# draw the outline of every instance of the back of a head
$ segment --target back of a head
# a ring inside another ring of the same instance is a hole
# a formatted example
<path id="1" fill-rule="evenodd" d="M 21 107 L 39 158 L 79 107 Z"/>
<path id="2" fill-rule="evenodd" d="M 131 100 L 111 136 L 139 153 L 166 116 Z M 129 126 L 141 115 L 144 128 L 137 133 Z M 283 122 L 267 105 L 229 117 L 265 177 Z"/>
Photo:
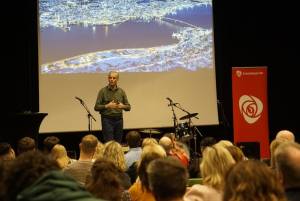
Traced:
<path id="1" fill-rule="evenodd" d="M 223 187 L 224 183 L 224 176 L 228 169 L 234 164 L 235 164 L 235 161 L 229 151 L 224 147 L 220 145 L 216 144 L 214 145 L 206 148 L 203 153 L 203 157 L 200 166 L 201 174 L 203 178 L 203 183 L 216 189 L 216 190 L 220 190 Z"/>
<path id="2" fill-rule="evenodd" d="M 50 152 L 55 145 L 60 143 L 60 139 L 58 137 L 54 136 L 50 136 L 46 137 L 43 141 L 43 148 L 46 153 L 50 153 Z"/>
<path id="3" fill-rule="evenodd" d="M 149 187 L 147 175 L 146 171 L 147 167 L 151 161 L 156 159 L 166 157 L 166 153 L 165 151 L 160 145 L 156 144 L 151 144 L 153 145 L 148 145 L 143 148 L 140 160 L 138 165 L 138 169 L 137 171 L 140 181 L 141 179 L 142 186 L 144 189 L 149 190 Z"/>
<path id="4" fill-rule="evenodd" d="M 20 139 L 17 144 L 17 151 L 18 155 L 19 155 L 25 152 L 35 150 L 36 148 L 36 144 L 34 139 L 30 137 L 24 137 Z"/>
<path id="5" fill-rule="evenodd" d="M 131 148 L 135 148 L 140 146 L 141 140 L 141 136 L 139 132 L 137 131 L 129 131 L 126 136 L 126 140 L 127 142 L 129 147 Z"/>
<path id="6" fill-rule="evenodd" d="M 246 160 L 236 164 L 226 173 L 225 180 L 226 185 L 224 187 L 224 201 L 239 200 L 248 200 L 263 201 L 267 200 L 286 201 L 285 196 L 283 188 L 280 183 L 275 172 L 271 169 L 264 163 L 260 161 L 256 160 Z"/>
<path id="7" fill-rule="evenodd" d="M 237 162 L 245 160 L 246 157 L 245 156 L 242 150 L 238 147 L 234 145 L 230 146 L 227 146 L 226 148 L 230 153 L 235 161 Z"/>
<path id="8" fill-rule="evenodd" d="M 103 158 L 112 161 L 120 170 L 125 171 L 127 167 L 126 166 L 124 153 L 121 144 L 113 140 L 105 143 L 103 153 Z"/>
<path id="9" fill-rule="evenodd" d="M 122 196 L 121 194 L 124 189 L 123 190 L 122 182 L 119 175 L 120 175 L 120 171 L 119 169 L 112 161 L 105 159 L 101 158 L 103 159 L 97 159 L 94 163 L 91 169 L 91 178 L 89 182 L 87 183 L 86 187 L 88 191 L 92 193 L 95 197 L 113 201 L 120 201 Z"/>
<path id="10" fill-rule="evenodd" d="M 157 201 L 163 201 L 177 199 L 181 199 L 185 193 L 187 184 L 188 176 L 188 172 L 186 168 L 176 159 L 169 157 L 165 157 L 167 158 L 162 158 L 156 159 L 151 162 L 150 163 L 147 168 L 147 173 L 149 181 L 149 186 L 155 197 Z"/>
<path id="11" fill-rule="evenodd" d="M 80 145 L 80 151 L 86 154 L 94 154 L 94 153 L 96 149 L 97 143 L 98 145 L 98 141 L 97 137 L 91 134 L 87 134 L 89 135 L 85 135 L 82 139 Z"/>
<path id="12" fill-rule="evenodd" d="M 296 187 L 299 188 L 300 186 L 300 162 L 299 164 L 300 158 L 300 144 L 293 142 L 282 142 L 275 151 L 275 152 L 274 156 L 276 169 L 283 175 L 283 183 L 286 189 L 287 188 L 292 188 Z"/>
<path id="13" fill-rule="evenodd" d="M 7 161 L 15 159 L 15 153 L 13 149 L 10 144 L 5 142 L 1 142 L 0 145 L 0 161 Z"/>
<path id="14" fill-rule="evenodd" d="M 294 142 L 295 141 L 295 137 L 293 133 L 291 131 L 287 130 L 280 130 L 276 135 L 276 139 L 281 139 Z"/>
<path id="15" fill-rule="evenodd" d="M 59 168 L 56 162 L 50 157 L 44 154 L 37 150 L 25 152 L 12 161 L 8 170 L 7 169 L 7 174 L 4 179 L 6 196 L 8 196 L 8 200 L 16 200 L 16 196 L 23 190 L 31 185 L 38 179 L 46 173 L 52 170 L 58 170 Z"/>
<path id="16" fill-rule="evenodd" d="M 169 137 L 163 136 L 161 139 L 160 137 L 159 144 L 160 145 L 164 148 L 167 153 L 171 152 L 170 151 L 173 147 L 173 143 L 171 139 Z"/>
<path id="17" fill-rule="evenodd" d="M 158 142 L 155 138 L 151 138 L 147 137 L 148 138 L 144 138 L 142 142 L 142 148 L 148 145 L 158 144 Z"/>

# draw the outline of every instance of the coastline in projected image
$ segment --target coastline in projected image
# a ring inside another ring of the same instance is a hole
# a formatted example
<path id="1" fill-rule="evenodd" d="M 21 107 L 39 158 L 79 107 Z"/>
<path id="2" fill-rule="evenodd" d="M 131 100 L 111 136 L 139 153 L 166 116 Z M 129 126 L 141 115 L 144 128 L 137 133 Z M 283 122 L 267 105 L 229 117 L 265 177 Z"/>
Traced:
<path id="1" fill-rule="evenodd" d="M 213 68 L 213 62 L 212 4 L 212 0 L 172 0 L 144 1 L 130 0 L 124 1 L 118 0 L 112 1 L 64 0 L 58 1 L 45 0 L 40 2 L 40 31 L 41 63 L 40 70 L 42 74 L 64 74 L 87 73 L 101 73 L 116 70 L 123 72 L 158 72 L 171 71 L 179 68 L 194 72 L 200 68 Z"/>

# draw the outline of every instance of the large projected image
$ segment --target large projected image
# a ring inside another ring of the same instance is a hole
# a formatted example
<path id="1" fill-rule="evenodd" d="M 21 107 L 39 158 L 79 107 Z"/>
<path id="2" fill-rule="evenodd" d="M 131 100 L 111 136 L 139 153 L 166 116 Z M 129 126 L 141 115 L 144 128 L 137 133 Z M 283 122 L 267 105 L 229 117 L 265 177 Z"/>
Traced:
<path id="1" fill-rule="evenodd" d="M 40 2 L 40 23 L 42 43 L 42 60 L 41 73 L 45 74 L 58 73 L 85 73 L 106 72 L 112 69 L 122 72 L 160 72 L 173 70 L 177 68 L 183 68 L 190 71 L 195 71 L 199 68 L 205 68 L 212 67 L 212 51 L 213 45 L 212 35 L 211 10 L 211 1 L 163 0 L 154 1 L 121 0 L 92 1 L 74 0 L 49 0 Z M 56 48 L 62 48 L 66 43 L 76 43 L 76 40 L 82 40 L 81 36 L 91 33 L 98 46 L 89 52 L 84 48 L 77 47 L 73 44 L 67 44 L 65 45 L 76 47 L 73 51 L 69 47 L 66 55 L 61 54 L 57 55 Z M 153 41 L 153 38 L 137 38 L 136 36 L 144 32 L 145 37 L 150 30 L 160 29 L 157 33 L 156 38 L 160 38 L 161 41 Z M 194 16 L 190 19 L 191 13 L 199 13 L 199 17 L 205 13 L 207 17 L 197 18 Z M 61 38 L 58 45 L 51 44 L 53 37 Z M 111 44 L 105 44 L 106 37 L 113 38 L 114 42 Z M 124 37 L 129 30 L 131 34 L 126 36 L 126 41 L 130 47 L 123 43 Z M 73 39 L 67 39 L 70 35 Z M 169 39 L 163 40 L 161 39 L 169 37 Z M 114 33 L 110 33 L 111 28 Z"/>
<path id="2" fill-rule="evenodd" d="M 107 73 L 112 70 L 120 72 L 120 86 L 125 89 L 132 108 L 130 112 L 124 114 L 124 128 L 133 128 L 169 127 L 173 125 L 172 114 L 165 97 L 170 97 L 180 104 L 186 111 L 200 114 L 193 119 L 194 125 L 205 125 L 218 124 L 215 78 L 212 0 L 39 0 L 39 57 L 40 75 L 39 79 L 40 101 L 40 111 L 49 113 L 40 128 L 41 132 L 53 132 L 86 130 L 86 119 L 83 108 L 74 100 L 75 96 L 84 99 L 95 117 L 99 120 L 99 114 L 93 110 L 98 90 L 107 84 Z M 187 114 L 178 108 L 176 112 L 179 118 Z M 92 129 L 102 129 L 98 120 Z"/>

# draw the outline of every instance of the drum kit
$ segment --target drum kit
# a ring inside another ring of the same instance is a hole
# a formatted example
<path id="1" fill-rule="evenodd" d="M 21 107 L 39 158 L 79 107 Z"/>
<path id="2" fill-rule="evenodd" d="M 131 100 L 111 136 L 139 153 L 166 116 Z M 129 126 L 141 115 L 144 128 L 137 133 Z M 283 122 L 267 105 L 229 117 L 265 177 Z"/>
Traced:
<path id="1" fill-rule="evenodd" d="M 187 142 L 192 139 L 194 134 L 192 128 L 191 118 L 196 117 L 197 117 L 198 113 L 190 113 L 192 114 L 188 114 L 179 118 L 179 120 L 187 120 L 187 121 L 179 123 L 175 129 L 178 140 L 179 138 L 182 141 Z"/>

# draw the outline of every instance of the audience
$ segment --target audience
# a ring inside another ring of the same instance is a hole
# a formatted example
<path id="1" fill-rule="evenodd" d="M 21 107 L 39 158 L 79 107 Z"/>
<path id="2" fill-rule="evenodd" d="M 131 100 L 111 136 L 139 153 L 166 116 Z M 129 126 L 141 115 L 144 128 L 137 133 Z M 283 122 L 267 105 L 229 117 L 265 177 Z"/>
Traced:
<path id="1" fill-rule="evenodd" d="M 236 163 L 241 161 L 246 160 L 246 158 L 242 150 L 238 147 L 234 145 L 230 145 L 232 146 L 226 146 L 226 149 L 229 151 Z"/>
<path id="2" fill-rule="evenodd" d="M 142 142 L 142 148 L 146 146 L 147 145 L 158 144 L 158 142 L 155 138 L 151 138 L 147 137 L 148 138 L 144 138 Z"/>
<path id="3" fill-rule="evenodd" d="M 300 146 L 298 143 L 292 142 L 285 142 L 281 144 L 280 144 L 278 148 L 275 150 L 275 159 L 276 169 L 281 177 L 282 183 L 285 189 L 286 196 L 289 201 L 299 201 L 300 199 Z"/>
<path id="4" fill-rule="evenodd" d="M 14 150 L 9 143 L 3 142 L 1 142 L 0 145 L 0 161 L 9 161 L 15 159 L 16 155 L 15 157 L 15 152 Z"/>
<path id="5" fill-rule="evenodd" d="M 223 201 L 286 201 L 283 188 L 280 183 L 275 173 L 264 163 L 260 161 L 256 160 L 246 160 L 236 164 L 226 173 L 224 191 L 224 196 Z"/>
<path id="6" fill-rule="evenodd" d="M 34 139 L 30 137 L 24 137 L 20 139 L 19 139 L 17 143 L 17 155 L 19 155 L 25 152 L 35 150 L 36 148 L 36 143 Z"/>
<path id="7" fill-rule="evenodd" d="M 65 175 L 59 169 L 56 162 L 50 157 L 39 151 L 29 151 L 18 156 L 10 165 L 10 167 L 7 171 L 4 180 L 4 188 L 0 190 L 4 192 L 4 196 L 2 201 L 94 201 L 101 200 L 95 198 L 72 178 Z"/>
<path id="8" fill-rule="evenodd" d="M 149 187 L 154 195 L 156 201 L 178 201 L 182 200 L 185 193 L 187 184 L 188 176 L 188 172 L 186 167 L 179 161 L 170 157 L 162 158 L 156 159 L 149 163 L 147 168 L 147 172 L 149 183 Z"/>
<path id="9" fill-rule="evenodd" d="M 142 152 L 141 143 L 141 137 L 139 132 L 135 131 L 129 131 L 126 136 L 126 140 L 129 147 L 129 151 L 125 154 L 125 160 L 127 167 L 128 168 L 126 172 L 130 176 L 131 182 L 132 183 L 134 183 L 137 177 L 137 161 L 139 161 Z"/>
<path id="10" fill-rule="evenodd" d="M 51 152 L 52 149 L 55 145 L 60 143 L 60 139 L 58 137 L 54 136 L 50 136 L 46 137 L 43 141 L 43 149 L 44 153 L 48 153 L 47 154 Z"/>
<path id="11" fill-rule="evenodd" d="M 129 147 L 129 151 L 125 154 L 125 160 L 127 168 L 128 168 L 134 163 L 140 159 L 142 150 L 141 147 L 141 137 L 139 132 L 137 131 L 129 131 L 126 136 L 126 140 Z"/>
<path id="12" fill-rule="evenodd" d="M 95 197 L 100 198 L 111 201 L 121 201 L 121 200 L 125 201 L 126 199 L 125 193 L 129 196 L 128 192 L 124 190 L 122 179 L 121 181 L 120 174 L 123 174 L 122 173 L 118 167 L 111 161 L 104 159 L 97 159 L 94 163 L 91 169 L 91 177 L 86 186 L 87 190 L 92 193 Z"/>
<path id="13" fill-rule="evenodd" d="M 67 154 L 66 148 L 62 145 L 61 144 L 57 144 L 52 148 L 51 153 L 51 155 L 56 161 L 61 169 L 65 168 L 68 165 L 77 160 L 74 159 L 71 159 Z"/>
<path id="14" fill-rule="evenodd" d="M 134 184 L 129 188 L 129 191 L 132 201 L 139 201 L 144 200 L 151 201 L 155 201 L 155 199 L 149 187 L 149 184 L 146 169 L 150 162 L 155 159 L 160 158 L 166 157 L 166 153 L 165 151 L 160 145 L 156 144 L 151 144 L 153 145 L 148 145 L 143 148 L 141 158 L 138 165 L 138 177 Z"/>
<path id="15" fill-rule="evenodd" d="M 94 161 L 103 157 L 104 145 L 102 142 L 98 141 L 96 148 L 96 150 L 93 157 L 93 161 Z"/>
<path id="16" fill-rule="evenodd" d="M 291 131 L 287 130 L 279 130 L 281 131 L 277 132 L 276 137 L 276 139 L 281 139 L 294 142 L 295 141 L 295 137 L 293 133 Z"/>
<path id="17" fill-rule="evenodd" d="M 203 152 L 203 157 L 200 166 L 200 170 L 202 175 L 203 181 L 203 185 L 197 184 L 193 185 L 187 192 L 184 197 L 184 201 L 210 201 L 208 200 L 221 201 L 222 197 L 223 189 L 225 184 L 224 181 L 224 177 L 227 171 L 235 162 L 229 151 L 224 147 L 218 144 L 216 144 L 210 147 L 206 147 Z"/>
<path id="18" fill-rule="evenodd" d="M 186 167 L 188 167 L 189 163 L 189 159 L 187 155 L 184 150 L 183 150 L 178 147 L 174 143 L 169 137 L 163 136 L 159 141 L 159 145 L 161 145 L 165 150 L 167 154 L 167 156 L 173 157 L 177 159 Z"/>
<path id="19" fill-rule="evenodd" d="M 131 185 L 131 181 L 129 175 L 125 172 L 127 168 L 125 163 L 125 159 L 123 150 L 121 145 L 117 142 L 113 140 L 105 143 L 104 148 L 103 155 L 103 159 L 109 160 L 114 163 L 117 168 L 123 173 L 121 174 L 120 175 L 121 179 L 123 183 L 123 187 L 128 190 Z"/>
<path id="20" fill-rule="evenodd" d="M 80 151 L 79 159 L 70 164 L 65 168 L 64 167 L 64 171 L 66 174 L 71 176 L 82 185 L 84 186 L 86 181 L 87 176 L 90 175 L 90 170 L 93 164 L 93 158 L 96 148 L 98 141 L 97 137 L 91 134 L 87 134 L 89 135 L 84 136 L 81 141 L 79 145 Z"/>

